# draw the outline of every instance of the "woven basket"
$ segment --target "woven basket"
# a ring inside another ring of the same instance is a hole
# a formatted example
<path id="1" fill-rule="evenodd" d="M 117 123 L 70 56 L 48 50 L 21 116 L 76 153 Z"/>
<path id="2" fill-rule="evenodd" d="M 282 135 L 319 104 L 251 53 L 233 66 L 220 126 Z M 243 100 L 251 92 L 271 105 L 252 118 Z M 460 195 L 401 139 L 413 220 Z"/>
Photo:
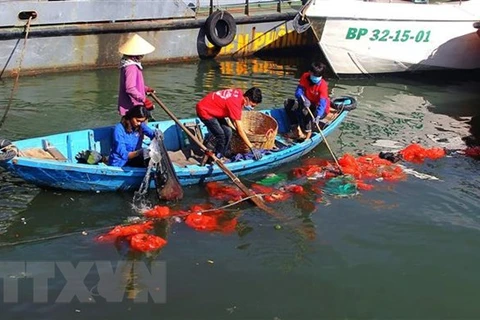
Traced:
<path id="1" fill-rule="evenodd" d="M 278 124 L 274 118 L 258 111 L 242 112 L 242 124 L 246 134 L 253 146 L 258 149 L 272 149 L 275 145 L 275 140 L 278 130 Z M 234 153 L 248 153 L 250 150 L 240 137 L 237 132 L 234 132 L 231 143 L 231 151 Z"/>

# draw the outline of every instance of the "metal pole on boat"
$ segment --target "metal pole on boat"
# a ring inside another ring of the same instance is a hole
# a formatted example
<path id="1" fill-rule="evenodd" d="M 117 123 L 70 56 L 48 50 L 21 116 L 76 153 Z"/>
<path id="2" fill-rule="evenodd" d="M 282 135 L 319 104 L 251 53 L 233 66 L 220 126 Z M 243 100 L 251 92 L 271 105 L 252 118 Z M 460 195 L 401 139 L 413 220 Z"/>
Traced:
<path id="1" fill-rule="evenodd" d="M 341 166 L 340 166 L 336 156 L 330 147 L 330 146 L 322 130 L 319 125 L 315 120 L 315 118 L 310 108 L 306 108 L 308 111 L 313 121 L 316 124 L 317 128 L 321 135 L 323 140 L 324 141 L 334 160 L 337 166 L 339 171 L 340 171 L 341 175 L 343 175 L 343 172 Z"/>

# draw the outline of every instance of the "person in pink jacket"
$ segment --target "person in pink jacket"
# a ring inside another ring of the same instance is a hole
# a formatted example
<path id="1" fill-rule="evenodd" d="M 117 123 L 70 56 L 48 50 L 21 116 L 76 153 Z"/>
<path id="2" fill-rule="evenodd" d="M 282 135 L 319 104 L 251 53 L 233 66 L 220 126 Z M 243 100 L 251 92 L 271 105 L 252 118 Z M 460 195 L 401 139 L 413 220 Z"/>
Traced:
<path id="1" fill-rule="evenodd" d="M 123 55 L 120 64 L 120 78 L 118 100 L 118 110 L 120 115 L 123 116 L 131 109 L 136 106 L 145 106 L 150 112 L 154 108 L 153 103 L 146 97 L 148 92 L 154 92 L 153 89 L 145 85 L 143 74 L 143 68 L 141 64 L 141 60 L 143 56 L 154 51 L 155 47 L 135 33 L 131 38 L 119 48 L 119 52 Z"/>

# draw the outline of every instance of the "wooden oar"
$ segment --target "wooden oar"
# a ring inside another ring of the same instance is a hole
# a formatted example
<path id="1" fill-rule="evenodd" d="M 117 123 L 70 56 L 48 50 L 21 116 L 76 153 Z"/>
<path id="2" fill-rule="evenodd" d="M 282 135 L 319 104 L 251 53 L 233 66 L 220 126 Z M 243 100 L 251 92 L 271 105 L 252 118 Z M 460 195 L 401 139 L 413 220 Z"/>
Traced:
<path id="1" fill-rule="evenodd" d="M 211 151 L 188 130 L 176 117 L 164 104 L 154 93 L 148 93 L 158 104 L 181 129 L 189 136 L 191 140 L 195 142 L 207 155 L 213 159 L 213 160 L 224 172 L 235 184 L 239 189 L 245 193 L 259 208 L 269 213 L 274 213 L 273 209 L 268 207 L 261 198 L 249 189 L 240 181 L 238 177 L 229 170 L 212 151 Z"/>
<path id="2" fill-rule="evenodd" d="M 312 120 L 316 125 L 322 137 L 322 138 L 330 152 L 339 170 L 341 175 L 343 175 L 343 172 L 341 166 L 340 166 L 338 161 L 329 144 L 322 130 L 319 125 L 315 120 L 315 118 L 310 108 L 306 108 L 308 111 L 312 119 Z"/>

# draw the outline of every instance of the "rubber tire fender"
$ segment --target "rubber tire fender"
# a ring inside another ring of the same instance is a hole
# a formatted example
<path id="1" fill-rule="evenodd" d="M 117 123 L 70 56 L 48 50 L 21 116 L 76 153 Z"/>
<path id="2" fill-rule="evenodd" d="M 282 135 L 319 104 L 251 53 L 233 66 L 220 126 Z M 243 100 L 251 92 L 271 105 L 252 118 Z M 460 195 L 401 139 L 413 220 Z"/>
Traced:
<path id="1" fill-rule="evenodd" d="M 207 19 L 205 23 L 206 33 L 208 40 L 213 44 L 218 47 L 223 47 L 228 45 L 234 40 L 236 33 L 236 23 L 234 17 L 228 12 L 223 10 L 217 10 L 210 15 Z"/>
<path id="2" fill-rule="evenodd" d="M 331 108 L 341 111 L 341 110 L 350 111 L 356 109 L 357 105 L 357 102 L 355 98 L 351 96 L 339 96 L 341 97 L 336 97 L 331 100 Z"/>

